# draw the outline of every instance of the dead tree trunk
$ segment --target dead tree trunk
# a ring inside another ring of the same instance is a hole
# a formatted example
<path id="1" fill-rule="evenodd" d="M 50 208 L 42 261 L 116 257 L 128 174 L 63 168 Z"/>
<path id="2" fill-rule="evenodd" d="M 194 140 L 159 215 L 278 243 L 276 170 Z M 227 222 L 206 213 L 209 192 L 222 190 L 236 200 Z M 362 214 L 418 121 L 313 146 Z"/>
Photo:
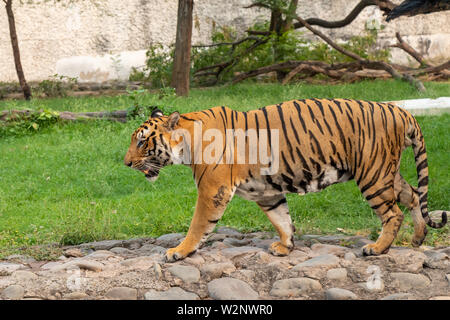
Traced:
<path id="1" fill-rule="evenodd" d="M 26 100 L 30 100 L 31 96 L 32 96 L 30 88 L 25 79 L 25 78 L 21 62 L 20 53 L 17 34 L 16 31 L 14 14 L 12 8 L 12 4 L 13 0 L 2 0 L 6 5 L 6 11 L 7 13 L 9 26 L 11 43 L 12 46 L 15 65 L 16 70 L 20 85 L 22 89 L 24 96 Z"/>
<path id="2" fill-rule="evenodd" d="M 174 87 L 178 96 L 187 96 L 189 93 L 190 67 L 191 44 L 192 28 L 193 21 L 192 17 L 193 9 L 193 0 L 179 0 L 178 3 L 177 31 L 176 36 L 176 41 L 171 86 Z"/>

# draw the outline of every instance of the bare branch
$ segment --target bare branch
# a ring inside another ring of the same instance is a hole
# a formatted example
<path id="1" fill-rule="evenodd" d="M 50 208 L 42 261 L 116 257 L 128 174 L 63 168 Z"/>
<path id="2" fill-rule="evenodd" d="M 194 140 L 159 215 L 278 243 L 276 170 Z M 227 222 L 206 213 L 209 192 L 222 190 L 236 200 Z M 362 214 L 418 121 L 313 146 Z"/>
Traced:
<path id="1" fill-rule="evenodd" d="M 419 62 L 421 66 L 425 66 L 427 67 L 429 66 L 424 60 L 423 56 L 420 54 L 401 38 L 400 32 L 396 32 L 396 37 L 398 41 L 399 42 L 395 44 L 390 46 L 391 47 L 395 47 L 399 48 L 403 50 L 410 55 L 417 61 Z"/>

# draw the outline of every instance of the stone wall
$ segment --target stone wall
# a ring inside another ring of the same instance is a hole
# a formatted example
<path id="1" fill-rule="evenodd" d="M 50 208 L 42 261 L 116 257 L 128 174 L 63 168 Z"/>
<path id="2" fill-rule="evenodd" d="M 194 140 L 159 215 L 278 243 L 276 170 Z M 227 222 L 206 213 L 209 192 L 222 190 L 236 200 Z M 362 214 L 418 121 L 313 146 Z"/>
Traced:
<path id="1" fill-rule="evenodd" d="M 81 81 L 95 81 L 100 82 L 113 79 L 126 79 L 132 66 L 138 67 L 143 65 L 145 60 L 145 50 L 151 42 L 159 42 L 167 45 L 174 42 L 176 24 L 177 0 L 97 0 L 73 2 L 65 0 L 56 3 L 50 1 L 38 5 L 22 4 L 18 1 L 14 1 L 14 8 L 23 64 L 27 79 L 36 81 L 45 79 L 56 73 L 77 78 Z M 432 62 L 439 62 L 450 58 L 450 31 L 444 27 L 450 25 L 450 16 L 449 12 L 437 13 L 410 18 L 400 18 L 388 24 L 385 23 L 381 13 L 376 7 L 369 7 L 350 25 L 344 28 L 324 31 L 335 39 L 345 39 L 362 33 L 367 21 L 375 20 L 379 24 L 385 24 L 386 28 L 380 32 L 380 46 L 395 42 L 395 32 L 399 31 L 407 41 Z M 243 31 L 257 19 L 266 19 L 270 16 L 267 10 L 258 8 L 244 9 L 252 0 L 231 0 L 225 1 L 195 0 L 194 19 L 193 44 L 209 43 L 213 25 L 226 25 L 233 26 L 238 30 Z M 305 18 L 316 17 L 332 20 L 339 20 L 346 16 L 359 0 L 320 0 L 314 1 L 300 0 L 298 13 Z M 0 12 L 0 81 L 16 81 L 16 76 L 10 43 L 6 13 L 2 6 Z M 411 63 L 408 58 L 400 49 L 392 49 L 392 60 L 398 63 Z"/>

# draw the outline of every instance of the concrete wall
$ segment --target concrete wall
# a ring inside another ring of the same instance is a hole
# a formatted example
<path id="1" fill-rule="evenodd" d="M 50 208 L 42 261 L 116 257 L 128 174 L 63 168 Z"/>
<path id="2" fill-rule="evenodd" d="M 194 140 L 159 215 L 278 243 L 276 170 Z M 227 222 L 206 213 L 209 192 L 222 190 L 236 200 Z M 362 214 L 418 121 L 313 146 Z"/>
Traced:
<path id="1" fill-rule="evenodd" d="M 88 0 L 76 2 L 65 0 L 56 3 L 49 1 L 39 5 L 22 4 L 15 0 L 14 9 L 24 70 L 28 80 L 43 80 L 56 73 L 73 77 L 78 77 L 80 81 L 102 81 L 114 79 L 126 79 L 132 66 L 138 67 L 143 65 L 145 60 L 145 49 L 153 42 L 158 42 L 168 45 L 174 42 L 176 25 L 177 0 Z M 388 24 L 384 22 L 381 12 L 376 7 L 368 7 L 351 25 L 344 28 L 324 31 L 335 39 L 347 40 L 350 36 L 361 34 L 367 21 L 375 20 L 376 24 L 383 24 L 387 27 L 380 32 L 380 46 L 395 42 L 395 32 L 399 31 L 409 43 L 434 63 L 450 59 L 450 12 L 444 12 L 410 18 L 400 18 Z M 238 30 L 243 31 L 257 19 L 265 19 L 270 16 L 267 10 L 258 8 L 244 9 L 243 6 L 250 4 L 252 0 L 231 0 L 225 1 L 195 0 L 193 44 L 209 43 L 213 25 L 224 25 L 233 26 Z M 330 20 L 339 20 L 346 16 L 359 0 L 300 0 L 298 13 L 305 17 L 319 17 Z M 5 10 L 0 5 L 0 68 L 0 81 L 16 81 L 16 77 Z M 409 63 L 410 59 L 400 49 L 392 49 L 392 60 L 398 63 Z"/>

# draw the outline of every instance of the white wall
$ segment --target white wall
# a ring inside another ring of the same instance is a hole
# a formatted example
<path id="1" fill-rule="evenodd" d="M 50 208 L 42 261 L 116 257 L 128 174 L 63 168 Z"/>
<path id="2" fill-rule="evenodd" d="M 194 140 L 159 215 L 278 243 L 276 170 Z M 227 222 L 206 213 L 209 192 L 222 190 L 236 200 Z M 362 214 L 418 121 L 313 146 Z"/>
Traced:
<path id="1" fill-rule="evenodd" d="M 145 60 L 145 49 L 153 42 L 158 42 L 168 45 L 174 42 L 175 36 L 177 5 L 178 0 L 88 0 L 71 3 L 66 0 L 56 3 L 49 1 L 39 5 L 20 4 L 20 0 L 14 0 L 14 9 L 24 71 L 28 80 L 43 80 L 56 73 L 78 78 L 82 81 L 102 81 L 117 78 L 126 79 L 132 66 L 142 66 Z M 400 18 L 388 24 L 385 23 L 380 11 L 374 7 L 369 7 L 349 26 L 340 29 L 324 30 L 328 35 L 338 39 L 347 39 L 351 36 L 361 34 L 367 20 L 375 19 L 387 27 L 380 33 L 381 46 L 395 42 L 395 32 L 399 31 L 409 43 L 433 62 L 444 61 L 450 59 L 450 12 L 444 12 L 410 18 Z M 213 25 L 231 25 L 242 32 L 258 18 L 269 18 L 268 10 L 258 8 L 244 9 L 243 6 L 250 4 L 252 0 L 231 0 L 225 1 L 195 0 L 194 17 L 193 44 L 209 43 L 211 32 Z M 304 17 L 319 17 L 330 20 L 339 20 L 346 16 L 359 0 L 300 0 L 298 13 Z M 5 9 L 0 5 L 0 81 L 16 81 L 16 77 Z M 399 49 L 392 49 L 394 62 L 408 63 L 408 57 Z"/>

